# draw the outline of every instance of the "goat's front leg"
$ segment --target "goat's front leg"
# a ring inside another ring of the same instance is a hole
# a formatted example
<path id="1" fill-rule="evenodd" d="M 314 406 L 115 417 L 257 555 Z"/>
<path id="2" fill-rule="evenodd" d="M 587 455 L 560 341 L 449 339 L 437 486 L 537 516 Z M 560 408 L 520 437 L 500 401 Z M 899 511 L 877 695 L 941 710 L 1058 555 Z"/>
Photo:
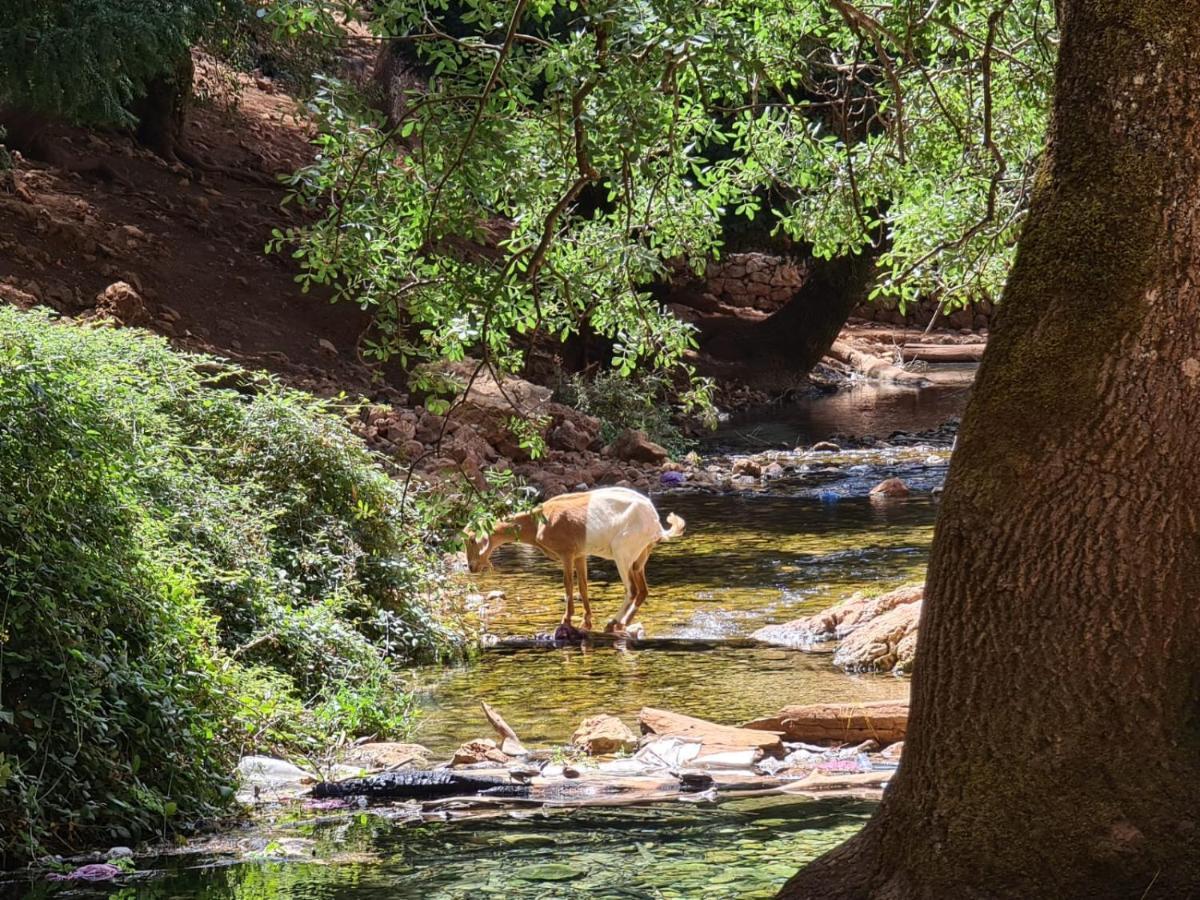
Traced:
<path id="1" fill-rule="evenodd" d="M 562 624 L 572 627 L 574 611 L 574 588 L 572 576 L 572 571 L 573 561 L 569 558 L 563 561 L 563 575 L 565 602 L 566 606 L 565 614 L 562 620 Z"/>
<path id="2" fill-rule="evenodd" d="M 579 556 L 574 559 L 575 572 L 580 594 L 584 609 L 583 629 L 589 632 L 592 628 L 592 614 L 588 595 L 587 572 L 587 561 L 586 556 Z"/>

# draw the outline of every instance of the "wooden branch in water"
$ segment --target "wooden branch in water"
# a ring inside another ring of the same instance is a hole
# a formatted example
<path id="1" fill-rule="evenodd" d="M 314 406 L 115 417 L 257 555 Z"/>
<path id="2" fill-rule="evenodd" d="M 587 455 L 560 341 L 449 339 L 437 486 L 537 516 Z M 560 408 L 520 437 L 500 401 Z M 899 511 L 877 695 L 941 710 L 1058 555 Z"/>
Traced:
<path id="1" fill-rule="evenodd" d="M 928 386 L 930 382 L 920 374 L 906 371 L 882 359 L 856 349 L 842 341 L 835 341 L 829 351 L 830 356 L 850 366 L 857 372 L 872 379 L 917 387 Z"/>
<path id="2" fill-rule="evenodd" d="M 983 343 L 972 343 L 970 344 L 911 344 L 903 346 L 900 351 L 902 357 L 906 362 L 916 360 L 939 363 L 980 362 L 987 344 Z"/>

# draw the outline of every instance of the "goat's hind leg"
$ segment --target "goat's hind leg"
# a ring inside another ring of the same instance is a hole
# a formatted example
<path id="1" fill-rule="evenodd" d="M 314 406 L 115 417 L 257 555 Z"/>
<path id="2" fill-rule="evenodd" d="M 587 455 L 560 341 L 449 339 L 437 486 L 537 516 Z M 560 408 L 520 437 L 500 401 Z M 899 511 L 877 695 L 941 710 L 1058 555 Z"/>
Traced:
<path id="1" fill-rule="evenodd" d="M 583 629 L 589 632 L 592 628 L 592 614 L 588 594 L 587 571 L 587 561 L 586 556 L 577 556 L 574 561 L 576 579 L 584 609 Z"/>
<path id="2" fill-rule="evenodd" d="M 573 627 L 574 603 L 574 587 L 572 575 L 573 560 L 568 559 L 563 562 L 563 578 L 565 602 L 565 614 L 561 623 L 569 627 Z"/>
<path id="3" fill-rule="evenodd" d="M 620 622 L 622 629 L 627 629 L 645 601 L 648 595 L 648 587 L 645 575 L 645 568 L 653 545 L 645 549 L 635 562 L 630 566 L 630 577 L 633 587 L 633 593 Z"/>

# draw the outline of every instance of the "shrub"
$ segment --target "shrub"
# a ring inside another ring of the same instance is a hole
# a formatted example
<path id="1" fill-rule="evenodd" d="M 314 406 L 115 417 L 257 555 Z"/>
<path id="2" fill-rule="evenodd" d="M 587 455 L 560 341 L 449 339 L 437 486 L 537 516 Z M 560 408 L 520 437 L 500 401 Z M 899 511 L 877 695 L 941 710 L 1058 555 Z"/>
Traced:
<path id="1" fill-rule="evenodd" d="M 682 456 L 694 445 L 675 425 L 671 400 L 672 385 L 665 376 L 654 374 L 641 374 L 626 376 L 615 370 L 605 370 L 590 379 L 579 373 L 572 374 L 558 390 L 561 401 L 601 420 L 601 435 L 606 444 L 627 428 L 640 429 L 652 440 L 667 448 L 675 456 Z"/>
<path id="2" fill-rule="evenodd" d="M 333 734 L 402 734 L 412 719 L 412 705 L 393 672 L 395 664 L 447 656 L 463 644 L 464 631 L 442 598 L 439 538 L 427 526 L 423 496 L 407 499 L 328 405 L 206 358 L 175 353 L 161 339 L 128 330 L 54 325 L 45 314 L 0 308 L 0 617 L 0 808 L 17 811 L 0 835 L 0 863 L 14 863 L 47 849 L 130 838 L 213 814 L 231 794 L 227 779 L 235 754 L 251 749 L 316 752 Z"/>

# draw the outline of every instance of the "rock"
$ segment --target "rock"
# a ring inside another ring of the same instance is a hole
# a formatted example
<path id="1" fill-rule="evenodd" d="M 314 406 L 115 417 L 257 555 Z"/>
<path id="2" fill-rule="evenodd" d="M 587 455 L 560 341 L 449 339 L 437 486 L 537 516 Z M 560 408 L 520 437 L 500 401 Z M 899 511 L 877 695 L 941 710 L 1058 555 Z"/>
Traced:
<path id="1" fill-rule="evenodd" d="M 105 858 L 110 861 L 116 859 L 129 859 L 133 858 L 134 854 L 131 848 L 124 846 L 114 846 L 105 854 Z"/>
<path id="2" fill-rule="evenodd" d="M 651 463 L 662 463 L 670 457 L 666 449 L 650 440 L 644 432 L 634 429 L 626 429 L 610 444 L 603 451 L 604 455 L 627 461 Z"/>
<path id="3" fill-rule="evenodd" d="M 140 326 L 151 324 L 152 318 L 141 295 L 126 281 L 118 281 L 111 284 L 95 298 L 96 311 L 107 315 L 125 325 Z"/>
<path id="4" fill-rule="evenodd" d="M 924 585 L 919 584 L 904 586 L 877 596 L 871 596 L 863 592 L 857 592 L 834 606 L 813 615 L 781 624 L 766 626 L 752 633 L 751 638 L 778 646 L 803 649 L 815 642 L 844 638 L 860 625 L 898 606 L 919 602 L 923 599 Z"/>
<path id="5" fill-rule="evenodd" d="M 316 343 L 320 352 L 330 357 L 335 357 L 338 355 L 338 351 L 336 347 L 332 342 L 325 338 L 319 338 Z"/>
<path id="6" fill-rule="evenodd" d="M 637 736 L 620 719 L 613 715 L 601 714 L 586 718 L 571 736 L 571 744 L 590 755 L 601 755 L 634 750 L 637 745 Z"/>
<path id="7" fill-rule="evenodd" d="M 413 743 L 391 742 L 369 742 L 348 748 L 341 757 L 345 764 L 357 765 L 369 771 L 378 771 L 406 767 L 424 767 L 432 758 L 432 752 L 422 745 Z"/>
<path id="8" fill-rule="evenodd" d="M 834 656 L 834 664 L 849 672 L 903 672 L 911 670 L 917 642 L 916 634 L 922 603 L 918 602 L 898 606 L 874 618 L 858 627 L 841 642 Z"/>
<path id="9" fill-rule="evenodd" d="M 841 451 L 841 447 L 835 443 L 827 441 L 822 441 L 814 444 L 810 449 L 811 452 L 831 452 L 835 453 Z"/>
<path id="10" fill-rule="evenodd" d="M 672 737 L 689 742 L 695 742 L 701 745 L 700 756 L 753 749 L 760 754 L 782 755 L 783 748 L 779 732 L 772 732 L 767 728 L 752 729 L 721 725 L 697 718 L 647 707 L 639 711 L 639 723 L 643 733 L 663 737 Z"/>
<path id="11" fill-rule="evenodd" d="M 758 461 L 750 458 L 739 458 L 733 462 L 732 470 L 735 475 L 747 476 L 756 478 L 762 474 L 762 468 Z"/>
<path id="12" fill-rule="evenodd" d="M 564 418 L 555 428 L 551 430 L 547 438 L 549 446 L 553 449 L 580 452 L 588 450 L 597 438 L 599 431 L 598 427 L 593 430 L 584 426 L 575 418 Z"/>
<path id="13" fill-rule="evenodd" d="M 900 741 L 891 744 L 882 750 L 880 754 L 882 757 L 890 759 L 897 759 L 901 757 L 904 745 L 904 741 Z"/>
<path id="14" fill-rule="evenodd" d="M 493 739 L 476 739 L 464 743 L 455 751 L 451 761 L 451 766 L 458 766 L 469 765 L 486 762 L 507 763 L 510 758 L 497 745 Z"/>
<path id="15" fill-rule="evenodd" d="M 763 477 L 770 479 L 777 479 L 783 476 L 785 473 L 783 466 L 777 462 L 771 462 L 763 471 Z"/>
<path id="16" fill-rule="evenodd" d="M 820 744 L 858 744 L 871 738 L 884 746 L 904 740 L 908 714 L 908 700 L 859 703 L 824 704 L 786 707 L 774 716 L 748 722 L 742 728 L 746 730 L 763 730 L 775 734 L 782 733 L 787 741 Z"/>
<path id="17" fill-rule="evenodd" d="M 908 486 L 899 478 L 892 477 L 883 481 L 870 490 L 869 494 L 873 497 L 907 497 L 910 493 Z"/>

